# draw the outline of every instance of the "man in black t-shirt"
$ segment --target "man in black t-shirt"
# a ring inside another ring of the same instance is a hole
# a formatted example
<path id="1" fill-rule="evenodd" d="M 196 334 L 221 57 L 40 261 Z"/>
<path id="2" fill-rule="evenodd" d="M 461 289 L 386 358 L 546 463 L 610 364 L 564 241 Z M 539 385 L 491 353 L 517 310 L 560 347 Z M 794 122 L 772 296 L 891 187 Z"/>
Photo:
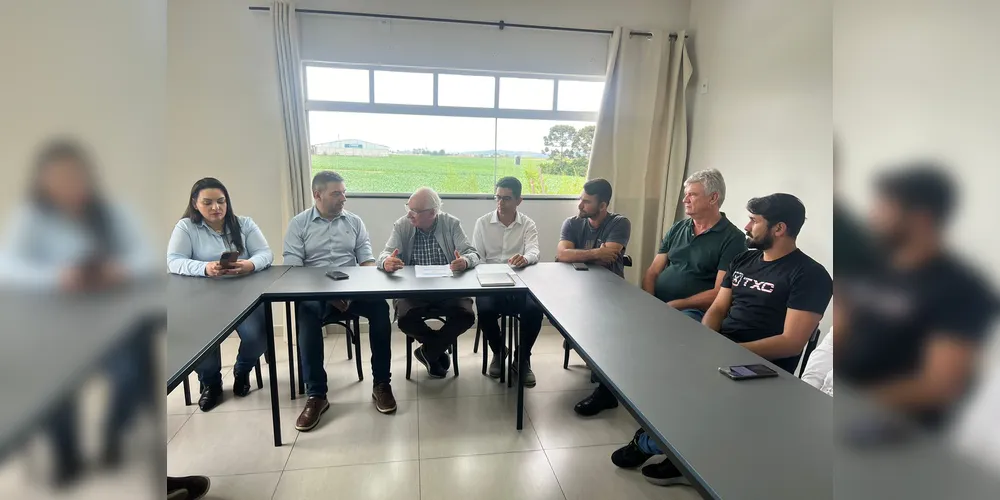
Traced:
<path id="1" fill-rule="evenodd" d="M 569 218 L 564 221 L 557 249 L 556 261 L 572 263 L 580 262 L 603 266 L 623 278 L 625 249 L 628 244 L 631 232 L 631 223 L 627 217 L 607 211 L 612 195 L 612 185 L 605 179 L 593 179 L 584 184 L 578 208 L 579 216 Z M 594 392 L 575 406 L 573 411 L 584 416 L 592 416 L 606 409 L 617 407 L 619 403 L 610 390 L 601 382 Z"/>
<path id="2" fill-rule="evenodd" d="M 738 255 L 733 261 L 722 282 L 722 287 L 703 319 L 702 323 L 789 372 L 793 371 L 804 348 L 831 300 L 833 283 L 829 274 L 822 266 L 797 248 L 796 239 L 805 220 L 805 208 L 797 198 L 789 194 L 777 193 L 765 197 L 751 199 L 746 205 L 751 218 L 745 228 L 749 250 Z M 640 429 L 631 442 L 613 453 L 612 462 L 619 467 L 633 468 L 643 464 L 654 455 L 662 453 L 650 436 Z M 643 467 L 642 474 L 650 482 L 660 485 L 687 484 L 687 480 L 669 460 Z"/>
<path id="3" fill-rule="evenodd" d="M 777 193 L 765 197 L 751 199 L 746 206 L 751 218 L 745 228 L 749 250 L 735 258 L 722 283 L 722 289 L 703 320 L 704 324 L 789 372 L 793 371 L 806 344 L 817 327 L 831 299 L 833 286 L 832 278 L 822 266 L 797 248 L 796 239 L 805 220 L 805 208 L 797 198 L 789 194 Z"/>
<path id="4" fill-rule="evenodd" d="M 879 240 L 886 258 L 886 266 L 847 281 L 841 288 L 848 300 L 847 324 L 837 326 L 834 372 L 837 378 L 864 391 L 883 404 L 915 419 L 928 428 L 940 428 L 968 390 L 975 375 L 976 359 L 997 312 L 997 297 L 978 272 L 947 251 L 943 239 L 946 222 L 954 203 L 954 188 L 940 166 L 916 163 L 885 174 L 877 183 L 878 198 L 871 222 L 871 230 Z"/>

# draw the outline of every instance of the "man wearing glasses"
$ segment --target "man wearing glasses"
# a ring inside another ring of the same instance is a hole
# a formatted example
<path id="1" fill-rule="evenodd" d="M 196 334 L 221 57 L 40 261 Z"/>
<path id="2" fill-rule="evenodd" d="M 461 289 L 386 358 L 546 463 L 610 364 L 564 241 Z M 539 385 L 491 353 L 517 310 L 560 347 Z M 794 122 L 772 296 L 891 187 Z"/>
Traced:
<path id="1" fill-rule="evenodd" d="M 390 385 L 390 365 L 391 355 L 390 338 L 391 326 L 388 304 L 383 299 L 353 299 L 355 300 L 305 301 L 297 303 L 296 314 L 298 337 L 303 374 L 308 396 L 305 407 L 296 421 L 296 430 L 309 431 L 318 424 L 321 416 L 330 406 L 327 400 L 327 375 L 324 367 L 324 348 L 321 330 L 327 319 L 344 314 L 356 314 L 369 320 L 372 373 L 374 384 L 372 396 L 378 411 L 382 413 L 394 413 L 397 407 Z M 323 171 L 316 174 L 312 182 L 312 191 L 315 203 L 313 207 L 295 216 L 289 224 L 284 244 L 283 255 L 285 265 L 315 267 L 371 266 L 375 264 L 368 232 L 360 217 L 344 209 L 347 194 L 344 180 L 338 173 Z"/>
<path id="2" fill-rule="evenodd" d="M 432 188 L 422 187 L 412 194 L 405 206 L 406 214 L 395 222 L 389 240 L 377 260 L 377 267 L 388 273 L 396 272 L 406 265 L 450 265 L 451 271 L 463 271 L 476 266 L 480 259 L 476 250 L 469 241 L 458 218 L 441 211 L 442 201 Z M 472 298 L 432 299 L 402 299 L 394 301 L 398 317 L 399 329 L 422 344 L 414 353 L 414 357 L 426 368 L 431 378 L 443 378 L 450 367 L 450 359 L 445 352 L 458 336 L 468 330 L 475 322 Z M 446 323 L 436 332 L 426 324 L 426 319 L 443 318 Z"/>
<path id="3" fill-rule="evenodd" d="M 522 186 L 519 180 L 513 177 L 504 177 L 497 182 L 495 191 L 496 209 L 479 218 L 475 226 L 473 240 L 484 263 L 497 264 L 507 264 L 514 268 L 520 268 L 537 263 L 539 259 L 538 233 L 535 222 L 517 209 L 522 201 Z M 488 375 L 493 378 L 499 378 L 502 372 L 505 358 L 508 355 L 498 322 L 500 314 L 519 315 L 521 328 L 522 366 L 517 369 L 526 387 L 535 387 L 536 379 L 530 368 L 530 357 L 531 349 L 540 331 L 543 313 L 530 297 L 505 296 L 495 297 L 477 297 L 476 304 L 479 316 L 479 323 L 493 353 L 493 359 L 488 370 Z"/>

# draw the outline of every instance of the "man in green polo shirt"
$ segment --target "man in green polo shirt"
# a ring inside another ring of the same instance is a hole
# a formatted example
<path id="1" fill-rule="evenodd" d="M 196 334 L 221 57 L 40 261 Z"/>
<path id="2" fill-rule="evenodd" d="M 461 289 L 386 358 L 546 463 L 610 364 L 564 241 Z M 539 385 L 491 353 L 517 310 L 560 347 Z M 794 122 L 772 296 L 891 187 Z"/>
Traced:
<path id="1" fill-rule="evenodd" d="M 683 201 L 687 218 L 676 223 L 671 227 L 663 239 L 657 255 L 645 274 L 642 286 L 644 290 L 699 322 L 714 300 L 721 286 L 722 281 L 734 257 L 747 249 L 744 233 L 727 219 L 720 209 L 725 197 L 725 183 L 722 175 L 716 168 L 694 172 L 686 181 Z"/>

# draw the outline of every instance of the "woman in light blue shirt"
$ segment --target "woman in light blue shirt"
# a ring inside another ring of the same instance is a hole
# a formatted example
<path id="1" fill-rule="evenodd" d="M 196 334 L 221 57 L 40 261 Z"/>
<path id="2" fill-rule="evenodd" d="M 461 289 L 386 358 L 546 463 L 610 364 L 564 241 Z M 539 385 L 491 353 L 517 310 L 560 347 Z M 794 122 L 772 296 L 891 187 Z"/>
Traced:
<path id="1" fill-rule="evenodd" d="M 27 201 L 10 219 L 0 251 L 0 284 L 23 293 L 87 293 L 114 288 L 153 274 L 156 265 L 142 236 L 142 226 L 127 209 L 106 199 L 99 188 L 96 168 L 85 147 L 72 139 L 57 139 L 44 144 L 37 155 Z M 102 463 L 116 466 L 122 459 L 125 434 L 138 411 L 154 404 L 152 368 L 152 333 L 144 330 L 129 335 L 107 355 L 102 365 L 111 385 L 107 417 L 104 421 Z M 79 434 L 79 410 L 75 396 L 65 396 L 55 403 L 45 422 L 55 448 L 52 480 L 59 486 L 77 479 L 85 469 Z M 79 330 L 67 331 L 66 335 L 83 335 L 88 330 L 82 326 Z"/>
<path id="2" fill-rule="evenodd" d="M 175 227 L 168 244 L 167 261 L 169 271 L 174 274 L 202 277 L 219 277 L 243 275 L 266 269 L 273 261 L 273 255 L 260 229 L 249 217 L 238 217 L 233 210 L 232 201 L 225 186 L 216 178 L 202 178 L 192 188 L 184 215 Z M 249 378 L 250 372 L 266 349 L 265 309 L 259 305 L 236 329 L 241 341 L 234 369 L 233 393 L 240 398 L 249 394 L 251 388 Z M 199 404 L 201 411 L 209 411 L 222 401 L 221 353 L 216 349 L 205 358 L 196 369 L 202 388 Z M 228 269 L 219 264 L 223 252 L 238 252 L 239 256 L 234 266 Z"/>

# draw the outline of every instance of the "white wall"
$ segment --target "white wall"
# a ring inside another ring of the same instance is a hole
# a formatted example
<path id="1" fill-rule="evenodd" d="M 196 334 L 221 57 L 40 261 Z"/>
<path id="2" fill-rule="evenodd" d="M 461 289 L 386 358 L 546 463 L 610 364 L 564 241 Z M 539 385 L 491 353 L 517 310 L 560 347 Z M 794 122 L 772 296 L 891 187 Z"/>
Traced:
<path id="1" fill-rule="evenodd" d="M 1000 34 L 995 25 L 1000 16 L 1000 3 L 974 0 L 943 1 L 913 0 L 902 4 L 889 0 L 838 0 L 834 10 L 834 58 L 833 62 L 834 120 L 839 143 L 839 189 L 846 200 L 863 209 L 869 196 L 872 172 L 885 165 L 916 158 L 935 158 L 945 161 L 963 193 L 962 204 L 952 226 L 955 248 L 978 261 L 991 278 L 1000 280 L 1000 268 L 994 263 L 998 240 L 995 229 L 996 186 L 1000 183 L 1000 155 L 997 148 L 997 136 L 1000 129 L 1000 67 L 997 63 L 996 48 L 1000 46 Z"/>
<path id="2" fill-rule="evenodd" d="M 167 177 L 153 186 L 171 203 L 158 226 L 167 235 L 183 211 L 191 184 L 203 176 L 216 176 L 228 185 L 238 214 L 251 216 L 258 223 L 273 249 L 280 249 L 288 214 L 282 214 L 280 162 L 283 155 L 281 123 L 269 13 L 247 11 L 249 5 L 267 5 L 261 0 L 169 0 L 168 5 L 168 52 Z M 436 17 L 462 18 L 605 29 L 620 25 L 637 29 L 681 30 L 687 26 L 690 0 L 625 0 L 611 3 L 603 0 L 510 1 L 432 0 L 421 1 L 393 0 L 301 0 L 298 7 Z M 576 213 L 574 200 L 544 201 L 526 201 L 521 208 L 536 221 L 541 235 L 542 258 L 553 258 L 562 220 Z M 373 246 L 380 249 L 387 239 L 392 222 L 402 214 L 403 199 L 353 199 L 348 200 L 348 209 L 362 215 L 371 234 Z M 460 218 L 470 234 L 475 220 L 492 207 L 489 200 L 445 200 L 445 209 Z M 496 39 L 496 33 L 488 33 L 481 39 L 471 35 L 462 45 L 469 53 L 482 52 L 484 59 L 497 56 L 488 52 L 497 47 L 483 42 Z M 431 34 L 459 27 L 428 23 L 422 27 Z M 336 30 L 339 18 L 323 17 Z M 345 27 L 353 21 L 340 19 Z"/>
<path id="3" fill-rule="evenodd" d="M 160 227 L 167 232 L 179 217 L 192 182 L 208 174 L 219 178 L 229 186 L 238 213 L 251 216 L 257 221 L 273 248 L 280 247 L 286 219 L 282 216 L 279 162 L 282 156 L 280 111 L 275 79 L 269 14 L 247 11 L 248 5 L 263 5 L 267 2 L 236 0 L 232 1 L 170 0 L 169 5 L 169 179 L 160 187 L 175 201 L 176 209 L 165 217 Z M 299 7 L 412 15 L 463 18 L 608 29 L 620 24 L 636 28 L 684 29 L 689 13 L 687 0 L 634 0 L 612 3 L 595 0 L 546 2 L 519 0 L 504 2 L 441 0 L 419 2 L 397 1 L 311 1 L 299 1 Z M 543 256 L 552 258 L 561 221 L 576 212 L 572 201 L 526 201 L 522 209 L 536 220 L 543 235 Z M 347 207 L 361 215 L 369 226 L 375 247 L 383 244 L 392 221 L 401 214 L 402 199 L 352 199 Z M 446 209 L 462 219 L 469 231 L 476 218 L 490 209 L 489 201 L 446 200 Z M 425 29 L 435 31 L 447 30 L 449 25 L 427 24 Z M 467 50 L 477 51 L 477 38 L 467 40 Z M 322 18 L 335 24 L 337 18 Z"/>
<path id="4" fill-rule="evenodd" d="M 787 192 L 798 196 L 806 206 L 807 220 L 797 242 L 804 251 L 832 271 L 831 30 L 831 9 L 829 0 L 693 0 L 691 12 L 691 37 L 692 59 L 695 66 L 691 144 L 688 171 L 717 167 L 724 175 L 727 186 L 727 200 L 723 209 L 740 228 L 746 221 L 745 202 L 752 197 L 778 192 Z M 708 93 L 698 94 L 699 83 L 708 81 Z"/>
<path id="5" fill-rule="evenodd" d="M 163 104 L 166 49 L 165 4 L 154 0 L 137 1 L 92 3 L 61 1 L 44 7 L 37 2 L 4 2 L 0 21 L 0 59 L 3 65 L 0 99 L 0 164 L 5 178 L 0 185 L 0 214 L 6 215 L 24 196 L 33 160 L 41 143 L 55 136 L 71 136 L 90 148 L 105 192 L 117 202 L 125 204 L 133 217 L 153 225 L 159 223 L 160 196 L 150 179 L 163 178 Z M 155 246 L 164 246 L 168 238 L 153 238 Z"/>

